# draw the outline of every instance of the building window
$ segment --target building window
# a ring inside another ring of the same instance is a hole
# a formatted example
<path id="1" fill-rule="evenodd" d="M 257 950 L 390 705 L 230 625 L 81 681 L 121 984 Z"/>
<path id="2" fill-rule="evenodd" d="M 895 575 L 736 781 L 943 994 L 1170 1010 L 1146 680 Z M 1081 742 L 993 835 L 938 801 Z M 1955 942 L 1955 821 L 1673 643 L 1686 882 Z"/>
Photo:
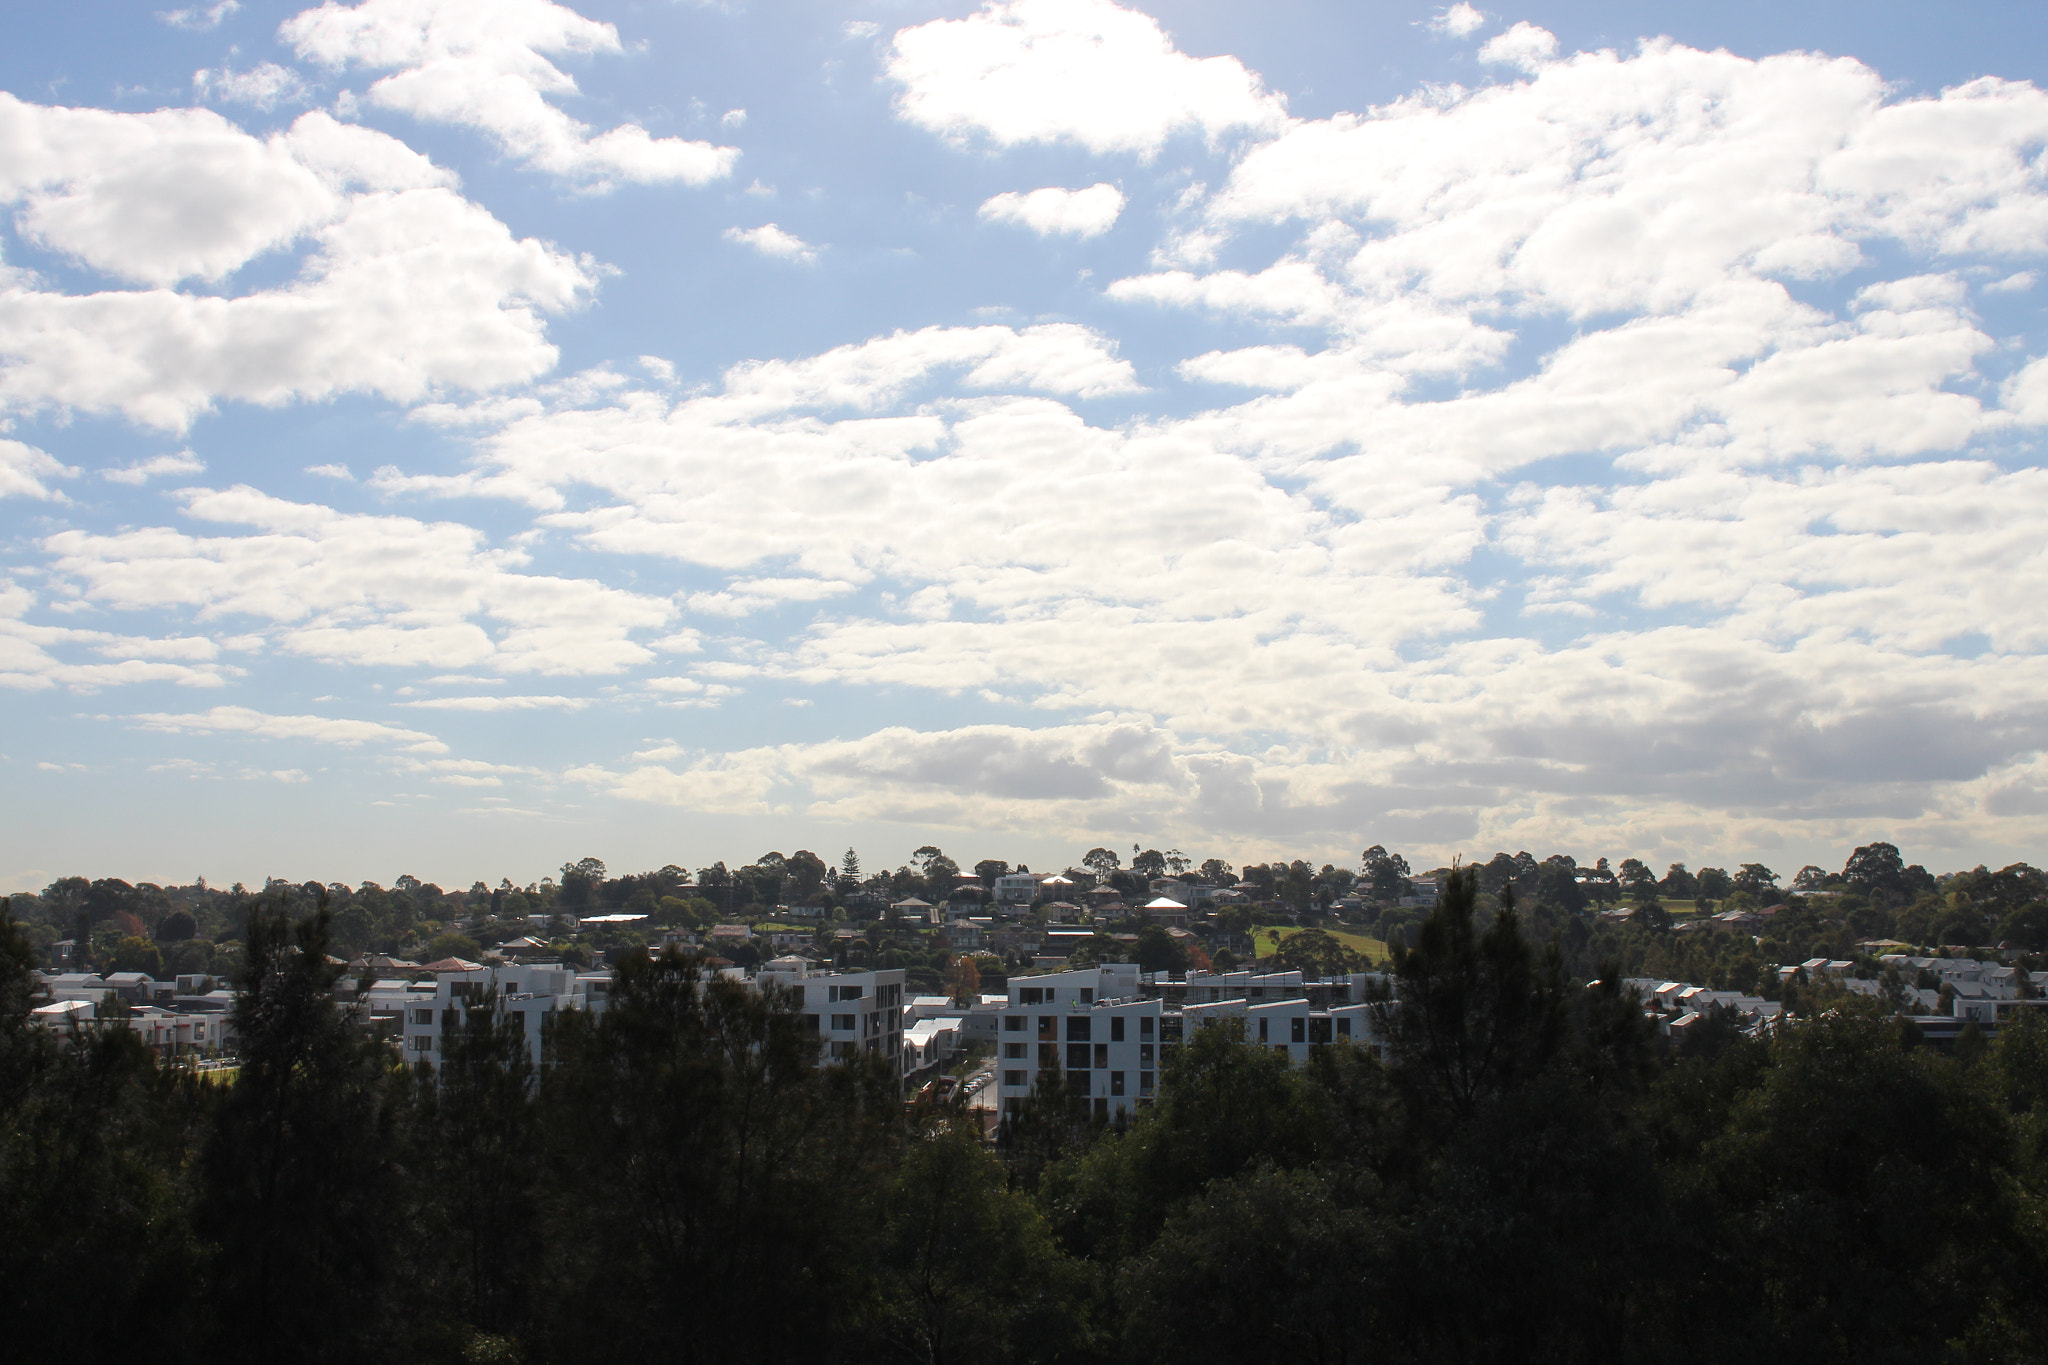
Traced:
<path id="1" fill-rule="evenodd" d="M 1154 1034 L 1154 1020 L 1150 1015 L 1140 1017 L 1140 1037 L 1146 1039 L 1152 1038 Z"/>
<path id="2" fill-rule="evenodd" d="M 1337 1031 L 1340 1036 L 1347 1038 L 1352 1036 L 1351 1018 L 1343 1017 L 1336 1020 Z"/>
<path id="3" fill-rule="evenodd" d="M 1139 1045 L 1139 1058 L 1141 1065 L 1148 1066 L 1152 1065 L 1154 1061 L 1154 1044 L 1144 1043 Z"/>
<path id="4" fill-rule="evenodd" d="M 1012 1015 L 1004 1017 L 1004 1031 L 1023 1031 L 1027 1021 L 1025 1016 L 1017 1015 Z"/>
<path id="5" fill-rule="evenodd" d="M 1025 1060 L 1028 1054 L 1027 1052 L 1028 1044 L 1021 1042 L 1005 1043 L 1004 1056 L 1006 1060 Z"/>
<path id="6" fill-rule="evenodd" d="M 1125 1019 L 1121 1016 L 1113 1016 L 1110 1021 L 1110 1041 L 1115 1042 L 1125 1042 Z"/>
<path id="7" fill-rule="evenodd" d="M 1041 1041 L 1057 1041 L 1057 1016 L 1038 1016 L 1038 1036 Z"/>
<path id="8" fill-rule="evenodd" d="M 1148 1071 L 1140 1071 L 1139 1076 L 1139 1092 L 1141 1096 L 1150 1096 L 1154 1093 L 1155 1079 L 1155 1073 Z"/>
<path id="9" fill-rule="evenodd" d="M 1094 1044 L 1094 1066 L 1099 1069 L 1106 1069 L 1109 1065 L 1108 1044 Z"/>
<path id="10" fill-rule="evenodd" d="M 1258 1028 L 1259 1038 L 1262 1043 L 1269 1041 L 1269 1020 L 1262 1016 L 1258 1022 Z"/>
<path id="11" fill-rule="evenodd" d="M 1306 1042 L 1306 1018 L 1297 1015 L 1291 1021 L 1291 1032 L 1290 1041 L 1296 1044 Z"/>
<path id="12" fill-rule="evenodd" d="M 416 1036 L 408 1040 L 410 1050 L 423 1053 L 432 1051 L 434 1041 L 431 1036 Z"/>
<path id="13" fill-rule="evenodd" d="M 434 1015 L 431 1007 L 412 1010 L 412 1022 L 416 1025 L 431 1025 L 434 1021 Z"/>
<path id="14" fill-rule="evenodd" d="M 1072 1017 L 1068 1018 L 1067 1042 L 1082 1042 L 1091 1040 L 1092 1032 L 1092 1019 L 1085 1017 Z"/>
<path id="15" fill-rule="evenodd" d="M 1090 1094 L 1091 1089 L 1089 1072 L 1069 1072 L 1066 1078 L 1070 1094 L 1085 1098 Z"/>
<path id="16" fill-rule="evenodd" d="M 1125 1093 L 1125 1073 L 1121 1071 L 1111 1072 L 1110 1095 L 1119 1097 Z"/>
<path id="17" fill-rule="evenodd" d="M 1055 1069 L 1059 1066 L 1058 1045 L 1053 1043 L 1043 1043 L 1038 1045 L 1038 1066 L 1042 1069 Z"/>
<path id="18" fill-rule="evenodd" d="M 806 1032 L 814 1034 L 819 1031 L 820 1020 L 818 1014 L 805 1014 L 803 1018 L 803 1026 Z"/>
<path id="19" fill-rule="evenodd" d="M 831 1028 L 836 1031 L 851 1031 L 855 1029 L 857 1016 L 853 1014 L 832 1014 L 831 1019 Z"/>
<path id="20" fill-rule="evenodd" d="M 1090 1065 L 1090 1045 L 1079 1043 L 1070 1043 L 1067 1048 L 1067 1067 L 1072 1070 L 1087 1069 Z"/>
<path id="21" fill-rule="evenodd" d="M 1019 1087 L 1027 1084 L 1027 1072 L 1022 1070 L 1006 1070 L 1003 1074 L 1003 1085 L 1010 1087 Z"/>
<path id="22" fill-rule="evenodd" d="M 1021 1004 L 1028 1005 L 1036 1005 L 1044 1002 L 1044 991 L 1040 988 L 1025 987 L 1020 989 L 1019 998 Z"/>
<path id="23" fill-rule="evenodd" d="M 1093 1002 L 1094 992 L 1092 988 L 1083 988 L 1078 991 L 1078 998 L 1081 1003 L 1085 1004 L 1089 1004 Z"/>

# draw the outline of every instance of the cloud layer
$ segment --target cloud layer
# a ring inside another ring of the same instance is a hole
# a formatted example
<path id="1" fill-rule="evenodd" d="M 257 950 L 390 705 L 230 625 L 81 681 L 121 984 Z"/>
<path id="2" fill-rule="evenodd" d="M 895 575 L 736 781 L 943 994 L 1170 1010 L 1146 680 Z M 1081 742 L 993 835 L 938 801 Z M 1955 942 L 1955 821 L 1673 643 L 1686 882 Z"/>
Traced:
<path id="1" fill-rule="evenodd" d="M 279 704 L 132 710 L 146 731 L 444 754 L 443 740 L 405 725 L 632 724 L 638 737 L 552 765 L 516 752 L 402 761 L 442 784 L 558 783 L 608 801 L 809 821 L 886 821 L 1100 841 L 1107 829 L 1341 849 L 1369 834 L 1432 850 L 1596 844 L 1638 852 L 1909 835 L 1936 845 L 2037 838 L 2048 800 L 2047 512 L 2048 362 L 2027 330 L 2048 243 L 2048 95 L 1996 78 L 1908 97 L 1858 61 L 1799 52 L 1756 60 L 1656 39 L 1625 52 L 1567 53 L 1547 31 L 1456 5 L 1422 21 L 1482 79 L 1320 119 L 1300 118 L 1235 56 L 1188 56 L 1152 17 L 1099 0 L 997 0 L 966 16 L 905 27 L 880 45 L 893 117 L 987 175 L 947 211 L 1008 253 L 1089 267 L 1059 310 L 985 312 L 1008 323 L 910 325 L 703 372 L 638 349 L 559 377 L 549 324 L 594 297 L 597 261 L 512 231 L 400 139 L 315 111 L 262 138 L 208 108 L 125 115 L 0 99 L 0 188 L 26 256 L 0 276 L 0 401 L 17 417 L 75 408 L 175 431 L 219 405 L 381 395 L 437 441 L 308 467 L 337 507 L 245 477 L 206 448 L 87 461 L 52 439 L 0 439 L 0 499 L 40 519 L 0 600 L 0 683 L 28 692 L 162 685 L 231 689 L 273 658 L 390 685 L 388 720 L 331 721 Z M 698 186 L 730 171 L 731 150 L 572 120 L 561 58 L 626 57 L 615 29 L 556 6 L 371 1 L 306 11 L 282 30 L 301 60 L 382 74 L 367 105 L 488 132 L 508 154 L 581 190 L 634 179 Z M 718 208 L 688 248 L 730 270 L 737 246 L 797 265 L 823 301 L 867 263 L 769 223 L 742 229 Z M 729 738 L 713 721 L 763 698 L 818 705 L 810 739 Z M 64 520 L 88 494 L 168 500 L 97 526 Z"/>

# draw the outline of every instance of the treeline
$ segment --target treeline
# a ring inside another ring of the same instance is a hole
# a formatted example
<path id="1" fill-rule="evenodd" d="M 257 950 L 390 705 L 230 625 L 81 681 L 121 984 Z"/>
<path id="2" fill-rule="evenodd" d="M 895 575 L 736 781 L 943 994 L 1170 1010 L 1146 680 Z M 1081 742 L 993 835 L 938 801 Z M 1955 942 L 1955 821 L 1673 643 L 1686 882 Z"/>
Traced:
<path id="1" fill-rule="evenodd" d="M 605 1014 L 559 1016 L 537 1075 L 516 1026 L 482 1007 L 448 1037 L 439 1082 L 401 1066 L 332 1007 L 327 914 L 297 919 L 276 895 L 251 906 L 237 1007 L 243 1065 L 229 1084 L 162 1067 L 123 1029 L 64 1046 L 28 1022 L 30 948 L 10 919 L 0 925 L 0 1284 L 14 1338 L 32 1354 L 209 1361 L 1038 1361 L 1281 1362 L 1811 1359 L 1841 1362 L 2038 1360 L 2048 1330 L 2048 1029 L 2029 1017 L 1991 1043 L 1940 1055 L 1897 1020 L 1848 1002 L 1760 1042 L 1718 1026 L 1669 1055 L 1609 969 L 1588 987 L 1534 940 L 1509 887 L 1489 914 L 1467 870 L 1396 958 L 1385 1016 L 1390 1057 L 1339 1043 L 1299 1070 L 1225 1025 L 1198 1031 L 1167 1061 L 1160 1101 L 1126 1129 L 1103 1128 L 1049 1087 L 990 1150 L 956 1112 L 906 1108 L 886 1071 L 815 1066 L 816 1046 L 781 999 L 701 975 L 687 957 L 628 960 Z"/>

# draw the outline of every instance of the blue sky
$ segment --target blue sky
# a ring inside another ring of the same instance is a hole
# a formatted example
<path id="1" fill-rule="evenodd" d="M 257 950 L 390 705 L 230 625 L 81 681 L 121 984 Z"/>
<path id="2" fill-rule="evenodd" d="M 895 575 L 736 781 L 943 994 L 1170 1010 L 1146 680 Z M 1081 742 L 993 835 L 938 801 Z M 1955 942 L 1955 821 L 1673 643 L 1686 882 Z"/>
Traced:
<path id="1" fill-rule="evenodd" d="M 1884 837 L 1935 869 L 2040 857 L 2048 790 L 2044 696 L 2048 230 L 2048 31 L 2034 6 L 1153 4 L 581 4 L 391 0 L 311 8 L 248 4 L 37 6 L 0 57 L 0 792 L 0 888 L 65 876 L 531 879 L 586 853 L 623 868 L 852 846 L 880 865 L 933 841 L 955 856 L 1063 866 L 1095 843 L 1346 862 L 1377 841 L 1425 864 L 1502 849 L 1797 868 Z"/>

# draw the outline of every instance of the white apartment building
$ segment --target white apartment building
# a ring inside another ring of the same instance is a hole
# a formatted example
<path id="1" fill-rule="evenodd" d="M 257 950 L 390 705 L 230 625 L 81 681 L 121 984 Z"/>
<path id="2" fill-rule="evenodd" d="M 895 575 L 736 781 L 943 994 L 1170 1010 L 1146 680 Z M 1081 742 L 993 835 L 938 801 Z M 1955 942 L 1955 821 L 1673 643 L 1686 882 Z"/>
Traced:
<path id="1" fill-rule="evenodd" d="M 862 971 L 815 970 L 817 965 L 803 958 L 784 957 L 771 960 L 755 977 L 757 984 L 776 984 L 796 991 L 802 997 L 797 1007 L 806 1027 L 823 1041 L 821 1064 L 850 1058 L 863 1051 L 887 1054 L 901 1076 L 911 1069 L 904 1054 L 903 1039 L 905 971 L 899 968 Z"/>
<path id="2" fill-rule="evenodd" d="M 1007 1001 L 998 1007 L 998 1094 L 1002 1113 L 1009 1114 L 1031 1092 L 1042 1070 L 1061 1069 L 1072 1091 L 1086 1097 L 1096 1115 L 1110 1119 L 1150 1105 L 1166 1053 L 1194 1029 L 1232 1018 L 1243 1020 L 1248 1042 L 1282 1051 L 1293 1065 L 1305 1065 L 1314 1046 L 1344 1042 L 1384 1049 L 1386 1044 L 1367 994 L 1376 976 L 1368 972 L 1322 981 L 1304 981 L 1301 972 L 1189 973 L 1178 981 L 1161 974 L 1141 975 L 1133 964 L 1111 965 L 1011 980 Z"/>
<path id="3" fill-rule="evenodd" d="M 1134 964 L 1115 964 L 1011 981 L 1006 1003 L 999 1009 L 997 1076 L 1000 1111 L 1007 1116 L 1029 1095 L 1041 1071 L 1063 1072 L 1071 1092 L 1087 1099 L 1095 1115 L 1108 1119 L 1125 1117 L 1154 1098 L 1162 1043 L 1162 1004 L 1139 994 L 1140 976 Z"/>
<path id="4" fill-rule="evenodd" d="M 438 973 L 431 996 L 413 989 L 404 1000 L 403 1055 L 406 1062 L 425 1061 L 437 1071 L 442 1058 L 444 1021 L 451 1010 L 458 1028 L 472 1002 L 493 997 L 501 1014 L 517 1019 L 525 1032 L 534 1066 L 542 1064 L 543 1029 L 547 1016 L 559 1010 L 589 1010 L 601 1013 L 608 1002 L 611 983 L 610 972 L 581 973 L 559 964 L 511 964 Z"/>
<path id="5" fill-rule="evenodd" d="M 1343 1041 L 1385 1048 L 1370 1004 L 1335 1004 L 1319 1010 L 1304 996 L 1299 998 L 1258 1001 L 1226 999 L 1184 1006 L 1179 1017 L 1182 1028 L 1188 1031 L 1230 1018 L 1244 1019 L 1247 1041 L 1285 1052 L 1293 1065 L 1306 1065 L 1312 1046 Z"/>

